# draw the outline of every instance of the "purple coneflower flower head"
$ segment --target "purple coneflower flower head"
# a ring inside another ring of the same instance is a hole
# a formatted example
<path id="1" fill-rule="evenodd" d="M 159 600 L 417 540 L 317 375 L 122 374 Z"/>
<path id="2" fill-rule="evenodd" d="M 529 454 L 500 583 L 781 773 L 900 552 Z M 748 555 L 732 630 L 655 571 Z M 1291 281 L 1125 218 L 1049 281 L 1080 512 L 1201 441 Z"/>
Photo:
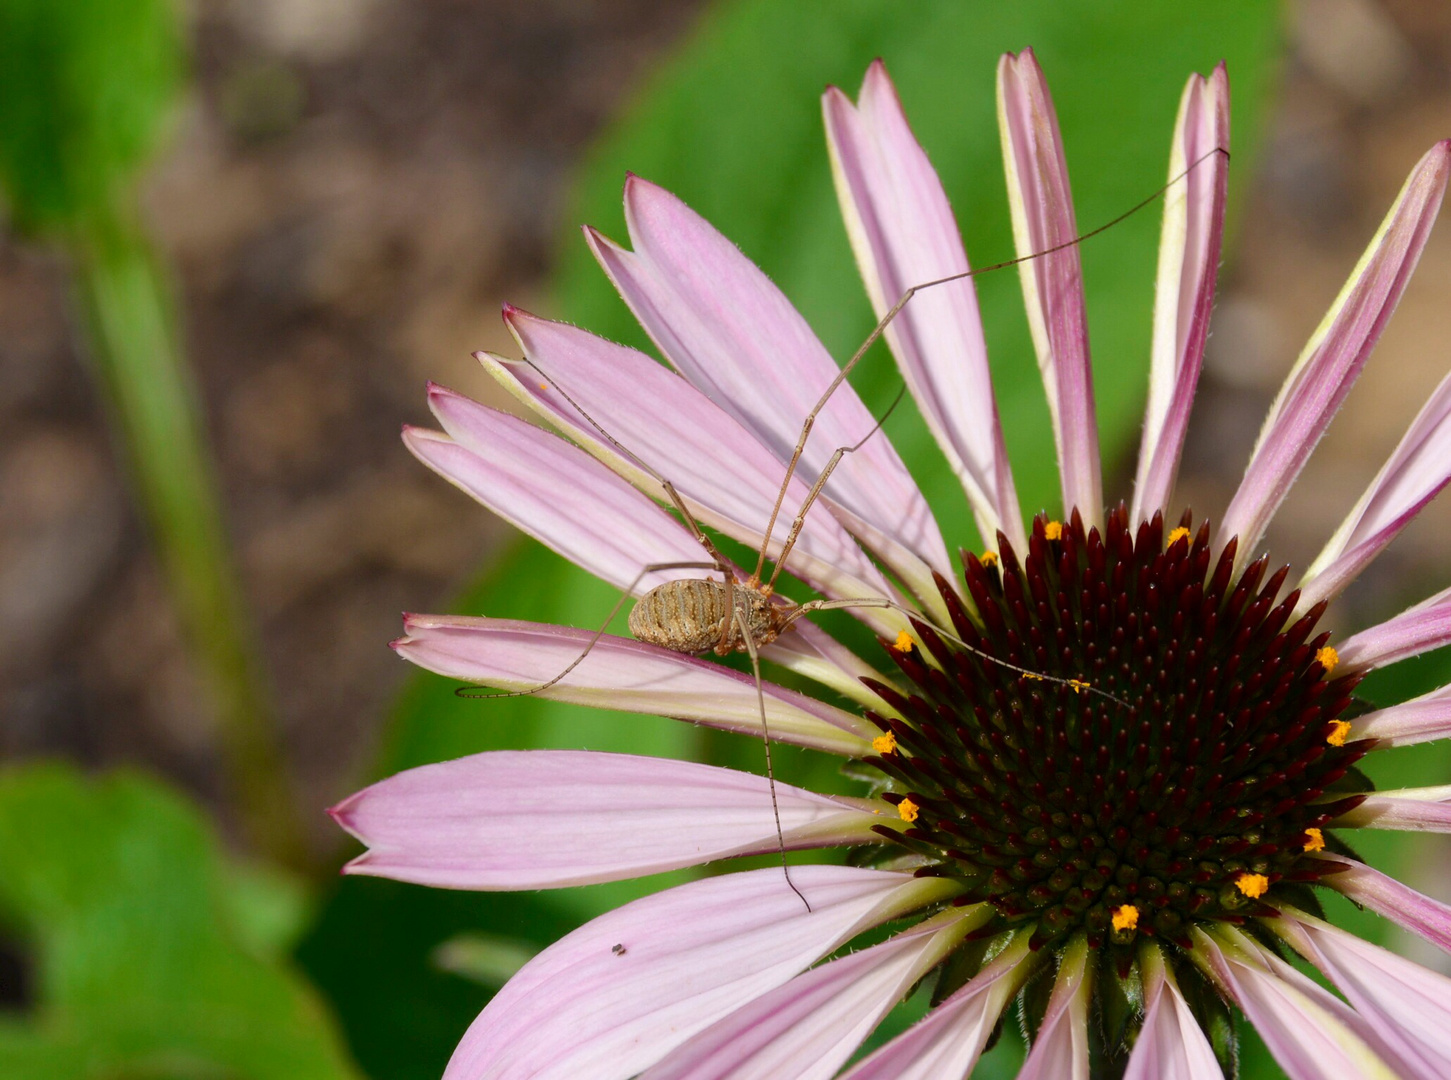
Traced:
<path id="1" fill-rule="evenodd" d="M 1403 291 L 1443 199 L 1451 150 L 1439 143 L 1421 159 L 1278 395 L 1224 520 L 1200 523 L 1170 502 L 1207 335 L 1224 214 L 1229 95 L 1224 69 L 1188 81 L 1173 138 L 1158 276 L 1148 408 L 1131 504 L 1104 505 L 1079 254 L 1071 244 L 1019 267 L 1061 468 L 1063 513 L 1024 524 L 1004 449 L 971 279 L 923 291 L 885 332 L 909 390 L 950 462 L 990 547 L 953 568 L 932 513 L 882 432 L 843 459 L 788 559 L 791 575 L 829 599 L 888 597 L 913 612 L 866 607 L 857 614 L 889 644 L 883 656 L 859 657 L 803 618 L 762 651 L 764 659 L 811 678 L 856 711 L 736 671 L 646 643 L 605 634 L 548 697 L 692 721 L 842 755 L 876 781 L 852 799 L 775 784 L 781 838 L 788 849 L 852 847 L 851 865 L 793 865 L 808 911 L 775 868 L 726 873 L 658 893 L 597 918 L 533 958 L 488 1005 L 457 1047 L 449 1078 L 821 1078 L 942 1080 L 968 1075 L 1015 1001 L 1030 1043 L 1021 1077 L 1219 1077 L 1233 1054 L 1233 1013 L 1243 1012 L 1293 1078 L 1451 1076 L 1451 981 L 1327 923 L 1317 897 L 1332 889 L 1449 949 L 1451 909 L 1361 862 L 1344 840 L 1357 827 L 1451 831 L 1451 787 L 1374 792 L 1356 765 L 1376 749 L 1451 736 L 1451 688 L 1369 713 L 1353 697 L 1367 671 L 1451 642 L 1451 589 L 1334 645 L 1318 625 L 1329 603 L 1451 478 L 1451 382 L 1442 384 L 1319 558 L 1297 579 L 1259 554 L 1263 531 L 1350 388 Z M 576 328 L 508 309 L 504 318 L 537 370 L 485 355 L 487 369 L 560 436 L 436 387 L 429 397 L 443 431 L 406 431 L 412 452 L 474 498 L 605 580 L 638 593 L 701 570 L 639 570 L 704 558 L 692 531 L 661 507 L 663 475 L 704 526 L 758 549 L 802 420 L 838 369 L 798 312 L 735 247 L 668 192 L 634 177 L 625 186 L 629 248 L 588 231 L 597 258 L 674 369 Z M 619 754 L 536 751 L 488 753 L 404 772 L 348 799 L 332 813 L 369 847 L 348 870 L 452 888 L 524 890 L 603 882 L 778 848 L 768 781 L 729 769 Z M 910 286 L 969 269 L 952 213 L 881 64 L 872 66 L 856 102 L 832 88 L 823 100 L 832 163 L 851 242 L 879 316 Z M 1028 51 L 1002 60 L 997 90 L 1016 244 L 1023 256 L 1066 245 L 1078 233 L 1052 98 Z M 410 616 L 396 650 L 433 672 L 509 690 L 539 686 L 577 659 L 594 631 L 486 618 Z M 822 410 L 780 517 L 789 522 L 835 447 L 857 443 L 876 421 L 847 385 Z M 853 1062 L 859 1046 L 894 1005 L 930 975 L 931 1008 L 916 1025 Z M 1338 996 L 1289 964 L 1291 951 L 1321 970 Z"/>

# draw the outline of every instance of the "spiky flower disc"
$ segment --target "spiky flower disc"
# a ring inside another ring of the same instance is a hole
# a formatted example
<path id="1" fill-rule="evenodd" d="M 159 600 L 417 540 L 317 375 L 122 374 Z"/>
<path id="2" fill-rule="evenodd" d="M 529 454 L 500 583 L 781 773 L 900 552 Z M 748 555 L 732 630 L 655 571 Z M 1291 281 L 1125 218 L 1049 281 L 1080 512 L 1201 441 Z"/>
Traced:
<path id="1" fill-rule="evenodd" d="M 954 877 L 966 886 L 958 902 L 991 901 L 1001 926 L 1032 924 L 1034 948 L 1082 928 L 1091 946 L 1129 946 L 1137 932 L 1188 947 L 1193 923 L 1273 914 L 1277 893 L 1304 905 L 1303 885 L 1334 869 L 1307 854 L 1307 839 L 1361 801 L 1344 791 L 1348 772 L 1366 750 L 1363 741 L 1335 747 L 1328 742 L 1359 678 L 1333 677 L 1319 658 L 1329 634 L 1314 634 L 1324 603 L 1296 616 L 1297 590 L 1280 597 L 1288 567 L 1268 577 L 1263 557 L 1236 576 L 1233 540 L 1212 557 L 1207 523 L 1190 539 L 1188 513 L 1166 541 L 1161 515 L 1131 533 L 1122 507 L 1109 516 L 1105 530 L 1085 529 L 1077 513 L 1064 528 L 1038 517 L 1022 562 L 1002 536 L 997 566 L 963 555 L 972 615 L 945 581 L 941 590 L 964 648 L 917 624 L 926 652 L 889 650 L 916 692 L 875 686 L 896 717 L 867 713 L 894 741 L 896 750 L 870 759 L 896 782 L 890 801 L 910 798 L 919 810 L 908 829 L 878 828 L 879 833 L 929 860 L 922 872 Z M 1128 904 L 1137 911 L 1134 925 L 1114 929 L 1114 913 Z"/>

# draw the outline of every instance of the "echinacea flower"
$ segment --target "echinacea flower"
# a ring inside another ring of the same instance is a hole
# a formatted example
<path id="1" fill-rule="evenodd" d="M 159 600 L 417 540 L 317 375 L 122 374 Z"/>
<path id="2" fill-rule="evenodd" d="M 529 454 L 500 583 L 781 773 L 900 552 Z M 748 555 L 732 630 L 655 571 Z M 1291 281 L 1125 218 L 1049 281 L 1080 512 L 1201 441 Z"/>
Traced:
<path id="1" fill-rule="evenodd" d="M 1296 585 L 1258 553 L 1265 528 L 1349 390 L 1403 291 L 1443 199 L 1451 147 L 1441 142 L 1422 158 L 1275 400 L 1236 496 L 1214 527 L 1169 509 L 1215 292 L 1227 173 L 1228 93 L 1224 69 L 1188 81 L 1173 139 L 1155 310 L 1149 400 L 1132 503 L 1105 510 L 1074 216 L 1054 108 L 1030 52 L 1002 59 L 997 90 L 1016 244 L 1021 276 L 1060 463 L 1064 514 L 1024 525 L 1005 454 L 971 279 L 923 291 L 885 333 L 908 387 L 957 475 L 990 548 L 953 568 L 931 512 L 882 432 L 841 461 L 789 559 L 790 574 L 828 598 L 890 597 L 918 614 L 866 607 L 856 614 L 890 644 L 887 675 L 803 618 L 762 653 L 857 704 L 859 713 L 769 682 L 656 646 L 606 634 L 546 695 L 559 700 L 681 718 L 841 754 L 879 780 L 855 799 L 774 785 L 786 848 L 854 847 L 852 865 L 793 865 L 804 907 L 774 867 L 723 874 L 657 893 L 595 919 L 525 964 L 469 1028 L 449 1065 L 449 1078 L 949 1080 L 968 1075 L 1015 999 L 1031 1044 L 1020 1077 L 1212 1078 L 1232 1059 L 1234 1009 L 1248 1017 L 1291 1077 L 1451 1077 L 1451 981 L 1327 923 L 1316 896 L 1331 889 L 1450 949 L 1451 909 L 1361 862 L 1343 839 L 1354 828 L 1451 830 L 1451 788 L 1373 792 L 1356 764 L 1376 749 L 1451 736 L 1451 687 L 1369 714 L 1351 702 L 1366 672 L 1451 642 L 1451 588 L 1334 646 L 1317 626 L 1327 606 L 1451 478 L 1451 380 L 1442 383 L 1342 526 Z M 669 193 L 633 176 L 624 191 L 631 248 L 587 231 L 594 253 L 675 371 L 579 329 L 507 308 L 505 319 L 534 368 L 481 356 L 491 373 L 566 439 L 437 387 L 429 398 L 444 433 L 409 429 L 404 438 L 417 457 L 484 504 L 606 581 L 639 592 L 702 570 L 640 568 L 704 560 L 691 529 L 660 506 L 664 475 L 704 526 L 758 548 L 801 422 L 838 369 L 790 303 L 735 247 Z M 585 751 L 495 752 L 410 770 L 353 795 L 332 812 L 369 847 L 348 870 L 452 888 L 523 890 L 602 882 L 778 848 L 771 793 L 764 777 L 692 763 Z M 878 63 L 855 103 L 833 88 L 823 101 L 831 156 L 851 242 L 879 315 L 909 286 L 969 269 L 945 195 Z M 424 668 L 470 682 L 527 691 L 564 671 L 594 631 L 486 618 L 410 616 L 396 650 Z M 834 448 L 856 443 L 875 421 L 848 385 L 822 410 L 781 514 L 789 522 Z M 927 1016 L 853 1065 L 856 1049 L 894 1005 L 931 974 Z M 1339 997 L 1286 961 L 1292 951 L 1321 971 Z"/>

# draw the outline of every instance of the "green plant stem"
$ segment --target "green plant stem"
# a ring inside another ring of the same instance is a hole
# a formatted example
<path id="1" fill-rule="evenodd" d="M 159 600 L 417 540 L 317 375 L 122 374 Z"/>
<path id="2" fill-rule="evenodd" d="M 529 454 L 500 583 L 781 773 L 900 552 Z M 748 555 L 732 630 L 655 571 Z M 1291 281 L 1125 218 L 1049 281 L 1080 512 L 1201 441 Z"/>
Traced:
<path id="1" fill-rule="evenodd" d="M 277 724 L 224 527 L 213 467 L 196 394 L 180 346 L 167 276 L 134 214 L 124 211 L 87 217 L 71 235 L 80 304 L 88 330 L 95 368 L 121 430 L 134 486 L 140 498 L 199 677 L 210 692 L 217 715 L 229 776 L 249 840 L 260 853 L 295 867 L 303 862 L 303 849 L 277 737 Z"/>

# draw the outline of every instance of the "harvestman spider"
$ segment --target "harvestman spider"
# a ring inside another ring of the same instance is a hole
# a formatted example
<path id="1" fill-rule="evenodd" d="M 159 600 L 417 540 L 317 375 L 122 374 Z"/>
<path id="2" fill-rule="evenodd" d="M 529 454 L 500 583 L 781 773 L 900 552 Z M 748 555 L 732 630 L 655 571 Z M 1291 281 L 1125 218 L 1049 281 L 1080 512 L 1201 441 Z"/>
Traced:
<path id="1" fill-rule="evenodd" d="M 633 455 L 530 358 L 521 361 L 548 382 L 606 442 L 657 482 L 709 560 L 644 565 L 576 659 L 548 681 L 520 690 L 475 695 L 471 686 L 458 689 L 460 696 L 513 697 L 537 694 L 557 684 L 583 662 L 643 579 L 653 571 L 700 570 L 721 573 L 721 582 L 707 577 L 673 579 L 654 587 L 638 599 L 627 620 L 631 632 L 637 639 L 680 653 L 695 655 L 711 652 L 723 657 L 740 651 L 748 655 L 756 688 L 773 812 L 786 882 L 810 911 L 810 904 L 790 879 L 775 787 L 759 653 L 808 613 L 851 608 L 892 609 L 933 629 L 937 634 L 984 660 L 1034 680 L 1056 683 L 1079 693 L 1091 693 L 1125 707 L 1127 703 L 1079 678 L 1066 679 L 1024 668 L 980 650 L 931 621 L 924 614 L 883 596 L 818 599 L 798 604 L 776 593 L 776 583 L 805 525 L 806 516 L 844 456 L 860 449 L 881 428 L 902 397 L 903 390 L 868 432 L 854 444 L 837 447 L 809 489 L 793 519 L 769 578 L 763 579 L 772 534 L 816 419 L 839 387 L 915 294 L 926 289 L 1010 267 L 1079 245 L 1144 209 L 1210 157 L 1230 152 L 1216 146 L 1144 200 L 1108 222 L 1073 239 L 1038 252 L 914 285 L 904 292 L 828 384 L 804 420 L 764 532 L 754 572 L 744 581 L 735 579 L 736 568 L 723 557 L 668 478 Z"/>

